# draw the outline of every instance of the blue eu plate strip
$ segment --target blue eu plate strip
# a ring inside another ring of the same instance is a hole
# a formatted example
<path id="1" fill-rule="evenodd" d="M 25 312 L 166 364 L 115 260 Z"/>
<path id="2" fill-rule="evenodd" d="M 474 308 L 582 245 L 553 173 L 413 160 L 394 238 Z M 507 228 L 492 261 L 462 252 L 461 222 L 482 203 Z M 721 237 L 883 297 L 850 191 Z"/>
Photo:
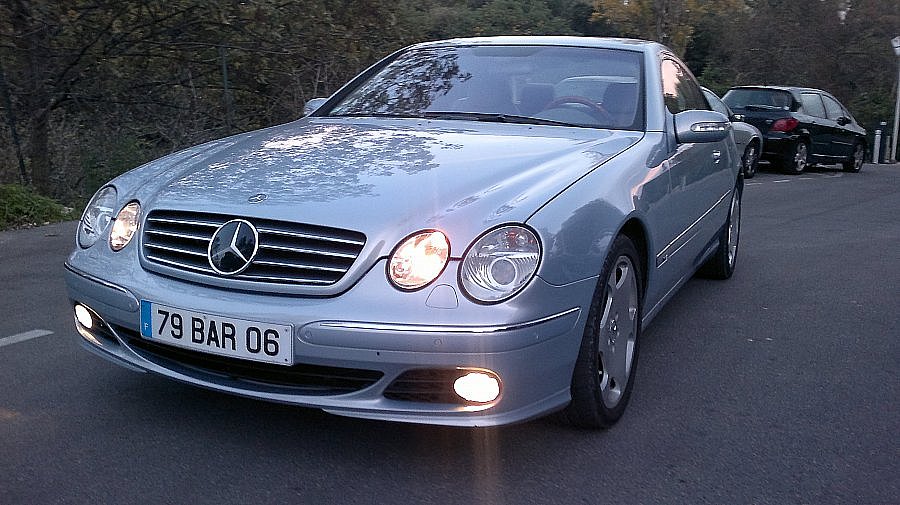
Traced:
<path id="1" fill-rule="evenodd" d="M 152 317 L 151 302 L 142 299 L 140 303 L 141 307 L 141 336 L 148 338 L 152 338 Z"/>

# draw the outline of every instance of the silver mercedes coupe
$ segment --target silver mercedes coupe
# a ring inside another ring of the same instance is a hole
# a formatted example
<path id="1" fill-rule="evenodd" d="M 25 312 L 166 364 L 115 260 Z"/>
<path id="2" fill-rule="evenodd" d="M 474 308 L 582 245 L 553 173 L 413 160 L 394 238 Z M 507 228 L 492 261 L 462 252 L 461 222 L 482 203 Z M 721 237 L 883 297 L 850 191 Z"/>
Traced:
<path id="1" fill-rule="evenodd" d="M 292 122 L 207 143 L 137 167 L 104 185 L 89 202 L 78 228 L 75 246 L 64 267 L 76 326 L 86 348 L 124 367 L 223 392 L 363 418 L 463 426 L 488 426 L 518 422 L 554 412 L 578 427 L 608 427 L 620 418 L 632 393 L 642 329 L 697 271 L 723 280 L 733 273 L 739 238 L 742 188 L 741 161 L 728 118 L 710 109 L 697 82 L 683 63 L 660 44 L 635 40 L 567 37 L 501 37 L 447 40 L 414 45 L 387 56 L 326 99 L 311 100 L 308 116 Z"/>

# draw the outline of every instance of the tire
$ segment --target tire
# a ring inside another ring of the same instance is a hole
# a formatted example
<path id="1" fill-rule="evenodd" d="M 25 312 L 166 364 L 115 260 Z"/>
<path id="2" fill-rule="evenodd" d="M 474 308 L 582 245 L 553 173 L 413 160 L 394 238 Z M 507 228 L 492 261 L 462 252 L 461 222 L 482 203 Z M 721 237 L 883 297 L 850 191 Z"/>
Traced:
<path id="1" fill-rule="evenodd" d="M 843 171 L 853 173 L 858 173 L 862 168 L 864 161 L 866 152 L 865 145 L 859 142 L 854 145 L 853 153 L 850 158 L 842 163 Z"/>
<path id="2" fill-rule="evenodd" d="M 571 386 L 572 402 L 559 414 L 562 418 L 577 427 L 598 429 L 610 427 L 621 417 L 631 396 L 637 363 L 643 300 L 642 283 L 643 274 L 639 255 L 632 241 L 624 236 L 619 236 L 615 240 L 604 263 L 600 278 L 591 303 L 578 357 L 574 368 Z"/>
<path id="3" fill-rule="evenodd" d="M 781 161 L 781 170 L 785 173 L 795 175 L 803 173 L 803 172 L 809 164 L 809 144 L 805 141 L 801 140 L 796 143 L 792 151 L 791 156 Z"/>
<path id="4" fill-rule="evenodd" d="M 701 277 L 723 280 L 730 278 L 733 274 L 735 268 L 739 243 L 740 233 L 742 198 L 742 185 L 738 183 L 733 192 L 732 201 L 727 220 L 720 233 L 716 251 L 703 265 L 698 272 Z"/>
<path id="5" fill-rule="evenodd" d="M 760 152 L 759 151 L 759 143 L 755 141 L 751 141 L 746 147 L 742 157 L 742 168 L 745 179 L 753 178 L 757 172 Z"/>

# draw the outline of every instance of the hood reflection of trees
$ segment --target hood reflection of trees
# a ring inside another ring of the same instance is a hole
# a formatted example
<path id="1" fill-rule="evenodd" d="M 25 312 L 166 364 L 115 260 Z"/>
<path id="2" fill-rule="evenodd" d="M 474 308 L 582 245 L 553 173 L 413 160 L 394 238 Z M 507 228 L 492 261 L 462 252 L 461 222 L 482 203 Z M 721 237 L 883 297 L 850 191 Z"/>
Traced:
<path id="1" fill-rule="evenodd" d="M 460 147 L 442 141 L 439 133 L 429 133 L 408 129 L 336 124 L 312 124 L 297 132 L 285 131 L 266 139 L 258 140 L 250 147 L 235 150 L 209 162 L 207 166 L 185 175 L 171 185 L 170 196 L 182 198 L 196 198 L 199 194 L 217 198 L 234 198 L 235 194 L 264 192 L 270 197 L 284 200 L 325 202 L 353 196 L 374 196 L 375 185 L 365 183 L 363 179 L 373 177 L 388 177 L 400 171 L 409 175 L 437 168 L 432 149 L 455 149 Z"/>

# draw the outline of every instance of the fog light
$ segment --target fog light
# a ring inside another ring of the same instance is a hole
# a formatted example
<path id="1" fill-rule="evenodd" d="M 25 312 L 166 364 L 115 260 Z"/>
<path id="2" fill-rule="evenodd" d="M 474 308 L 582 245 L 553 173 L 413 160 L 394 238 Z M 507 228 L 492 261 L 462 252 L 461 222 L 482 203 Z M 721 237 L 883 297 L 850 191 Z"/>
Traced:
<path id="1" fill-rule="evenodd" d="M 499 396 L 500 390 L 500 384 L 497 378 L 485 372 L 470 372 L 465 375 L 457 379 L 454 383 L 454 391 L 462 398 L 470 402 L 481 403 L 485 403 L 493 401 Z"/>
<path id="2" fill-rule="evenodd" d="M 93 318 L 89 310 L 84 306 L 76 303 L 74 311 L 76 319 L 84 328 L 89 329 L 93 328 Z"/>

